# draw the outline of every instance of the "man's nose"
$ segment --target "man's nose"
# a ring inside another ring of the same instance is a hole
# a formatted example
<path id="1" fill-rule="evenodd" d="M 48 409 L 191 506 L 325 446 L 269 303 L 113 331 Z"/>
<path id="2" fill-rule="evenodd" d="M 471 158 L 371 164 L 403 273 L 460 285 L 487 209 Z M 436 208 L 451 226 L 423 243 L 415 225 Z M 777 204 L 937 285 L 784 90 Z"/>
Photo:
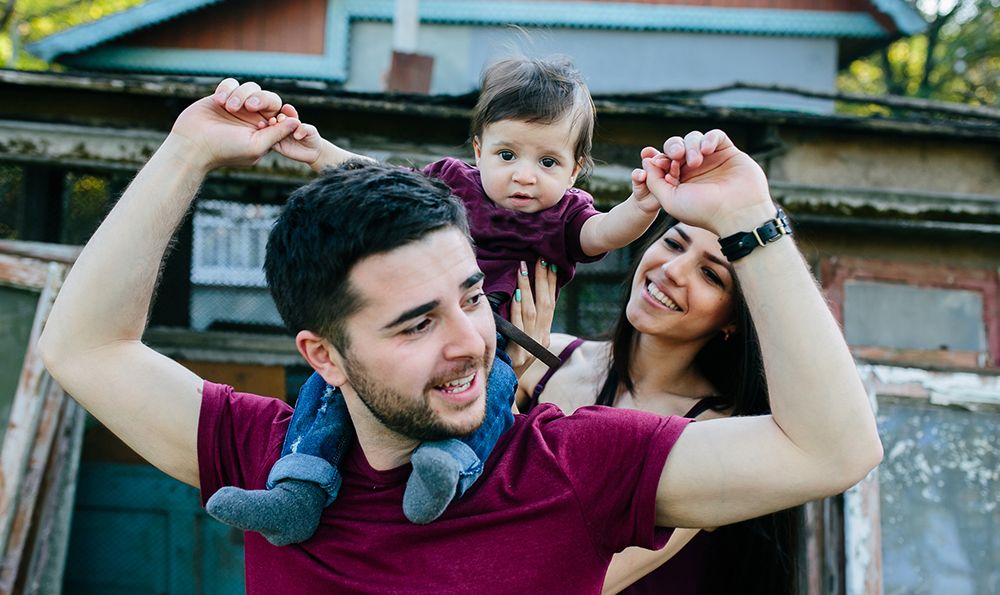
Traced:
<path id="1" fill-rule="evenodd" d="M 445 357 L 450 360 L 459 359 L 473 359 L 482 357 L 485 352 L 486 343 L 473 318 L 464 310 L 454 316 L 449 322 L 447 330 L 447 342 L 444 353 Z"/>

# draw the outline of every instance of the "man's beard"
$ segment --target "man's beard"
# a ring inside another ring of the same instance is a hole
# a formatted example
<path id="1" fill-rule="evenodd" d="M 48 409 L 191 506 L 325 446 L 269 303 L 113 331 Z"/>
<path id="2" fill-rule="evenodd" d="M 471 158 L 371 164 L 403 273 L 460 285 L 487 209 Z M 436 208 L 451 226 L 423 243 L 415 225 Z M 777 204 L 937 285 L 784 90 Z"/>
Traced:
<path id="1" fill-rule="evenodd" d="M 481 417 L 472 424 L 461 426 L 450 425 L 439 419 L 429 404 L 430 393 L 433 388 L 455 378 L 477 371 L 482 371 L 481 384 L 485 399 L 485 389 L 492 367 L 492 360 L 484 356 L 463 368 L 432 379 L 424 388 L 419 399 L 393 391 L 376 380 L 376 375 L 371 373 L 367 367 L 351 357 L 344 357 L 345 372 L 351 385 L 360 399 L 369 410 L 386 428 L 404 436 L 421 441 L 437 441 L 466 436 L 479 428 L 485 416 L 485 405 Z M 475 406 L 479 399 L 475 399 L 463 405 L 460 410 Z"/>

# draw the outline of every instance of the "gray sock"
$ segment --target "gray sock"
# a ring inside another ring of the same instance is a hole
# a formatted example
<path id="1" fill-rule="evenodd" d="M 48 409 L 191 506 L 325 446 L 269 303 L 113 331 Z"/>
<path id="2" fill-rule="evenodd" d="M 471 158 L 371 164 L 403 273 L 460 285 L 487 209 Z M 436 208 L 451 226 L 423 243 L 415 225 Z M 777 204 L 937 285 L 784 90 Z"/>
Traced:
<path id="1" fill-rule="evenodd" d="M 411 457 L 413 470 L 408 480 L 403 501 L 403 512 L 409 520 L 416 524 L 427 524 L 439 517 L 456 495 L 459 477 L 458 464 L 452 456 L 436 448 L 418 448 Z"/>
<path id="2" fill-rule="evenodd" d="M 302 542 L 311 537 L 317 528 L 328 495 L 317 483 L 295 480 L 284 480 L 269 490 L 246 490 L 235 487 L 223 487 L 211 496 L 206 505 L 207 512 L 214 518 L 227 525 L 247 531 L 254 531 L 262 534 L 270 543 L 279 546 Z"/>

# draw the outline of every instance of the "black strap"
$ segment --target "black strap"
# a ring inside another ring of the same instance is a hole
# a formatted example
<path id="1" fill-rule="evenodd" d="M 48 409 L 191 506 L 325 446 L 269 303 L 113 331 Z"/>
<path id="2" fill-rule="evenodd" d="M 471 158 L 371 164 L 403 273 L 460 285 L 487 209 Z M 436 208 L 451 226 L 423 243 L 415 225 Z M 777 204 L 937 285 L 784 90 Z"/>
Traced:
<path id="1" fill-rule="evenodd" d="M 719 240 L 722 252 L 731 263 L 746 256 L 756 248 L 778 240 L 782 235 L 791 235 L 791 228 L 786 214 L 778 207 L 776 217 L 763 225 L 749 232 L 738 232 Z"/>
<path id="2" fill-rule="evenodd" d="M 526 349 L 531 354 L 551 368 L 558 367 L 561 363 L 558 357 L 549 351 L 521 330 L 495 312 L 493 312 L 497 330 L 502 336 Z"/>

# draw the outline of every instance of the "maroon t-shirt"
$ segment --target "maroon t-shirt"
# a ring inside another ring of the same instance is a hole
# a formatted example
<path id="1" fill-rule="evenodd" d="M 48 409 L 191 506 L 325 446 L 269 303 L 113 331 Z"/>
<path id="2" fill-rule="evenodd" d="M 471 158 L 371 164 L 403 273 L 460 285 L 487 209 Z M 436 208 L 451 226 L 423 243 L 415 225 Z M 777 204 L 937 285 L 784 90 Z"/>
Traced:
<path id="1" fill-rule="evenodd" d="M 536 213 L 524 213 L 500 207 L 490 200 L 484 191 L 479 170 L 459 159 L 447 158 L 426 166 L 422 172 L 446 183 L 465 205 L 470 227 L 470 233 L 476 244 L 477 261 L 486 278 L 484 289 L 486 293 L 501 291 L 512 296 L 517 286 L 517 271 L 522 260 L 528 264 L 533 289 L 534 264 L 539 257 L 557 265 L 557 292 L 573 278 L 577 263 L 598 261 L 605 255 L 589 256 L 583 253 L 580 243 L 580 232 L 585 221 L 600 212 L 593 207 L 593 198 L 586 192 L 571 187 L 556 205 Z M 505 304 L 500 314 L 509 320 L 509 305 Z"/>
<path id="2" fill-rule="evenodd" d="M 324 510 L 317 534 L 302 544 L 275 548 L 256 532 L 245 533 L 246 584 L 248 594 L 303 593 L 559 593 L 574 594 L 599 593 L 612 554 L 631 545 L 657 549 L 667 543 L 671 530 L 654 528 L 655 493 L 666 457 L 689 420 L 604 407 L 588 407 L 566 417 L 554 406 L 544 404 L 527 416 L 518 415 L 485 464 L 483 476 L 437 520 L 427 525 L 413 525 L 402 514 L 402 496 L 412 467 L 408 464 L 385 472 L 372 469 L 355 441 L 340 463 L 343 483 L 336 501 Z M 279 400 L 235 392 L 231 387 L 205 382 L 198 434 L 200 478 L 203 503 L 223 485 L 263 490 L 269 470 L 279 456 L 292 409 Z"/>

